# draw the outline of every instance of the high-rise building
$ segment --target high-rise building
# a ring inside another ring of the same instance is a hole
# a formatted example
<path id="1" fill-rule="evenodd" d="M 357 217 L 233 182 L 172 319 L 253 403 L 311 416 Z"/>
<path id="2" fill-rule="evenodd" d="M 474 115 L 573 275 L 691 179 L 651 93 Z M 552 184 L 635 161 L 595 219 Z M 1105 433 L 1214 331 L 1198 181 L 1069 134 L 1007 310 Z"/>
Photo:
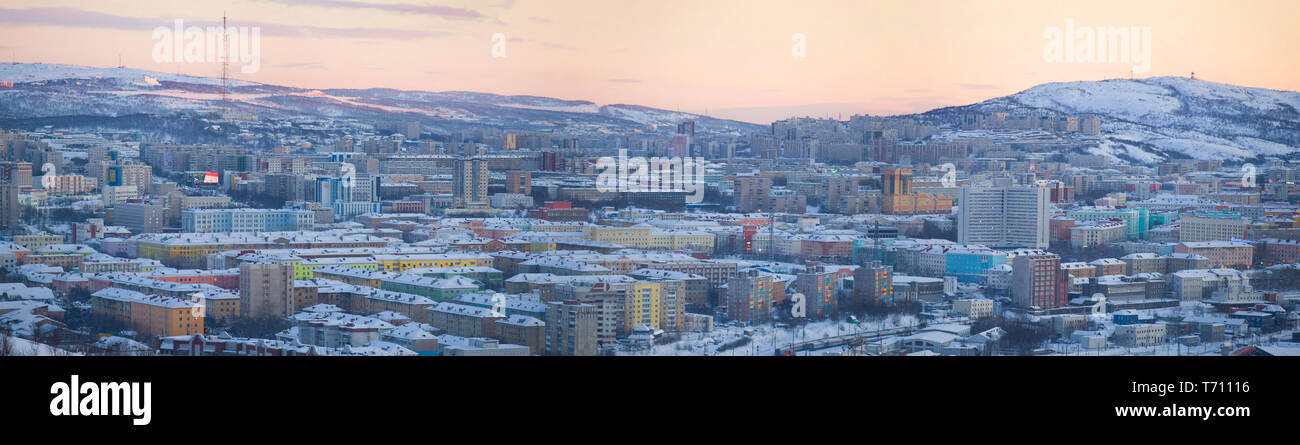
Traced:
<path id="1" fill-rule="evenodd" d="M 771 195 L 772 179 L 762 176 L 736 176 L 734 180 L 734 195 L 737 212 L 746 213 L 768 210 L 764 206 Z"/>
<path id="2" fill-rule="evenodd" d="M 591 304 L 586 304 L 572 300 L 547 302 L 547 316 L 546 355 L 591 356 L 597 355 L 597 320 L 599 313 L 598 306 Z"/>
<path id="3" fill-rule="evenodd" d="M 1049 229 L 1050 209 L 1048 189 L 1036 186 L 1018 187 L 979 187 L 963 186 L 961 190 L 960 209 L 958 220 L 958 242 L 964 244 L 980 244 L 996 247 L 1048 248 L 1049 243 Z"/>
<path id="4" fill-rule="evenodd" d="M 506 178 L 506 189 L 507 193 L 513 193 L 527 195 L 531 195 L 531 172 L 527 171 L 508 171 Z"/>
<path id="5" fill-rule="evenodd" d="M 905 195 L 911 193 L 911 183 L 912 173 L 910 169 L 886 169 L 882 171 L 882 191 L 884 196 Z"/>
<path id="6" fill-rule="evenodd" d="M 949 197 L 936 194 L 913 192 L 911 188 L 912 174 L 911 169 L 886 169 L 882 171 L 882 193 L 881 212 L 889 214 L 945 214 L 951 212 L 953 200 Z"/>
<path id="7" fill-rule="evenodd" d="M 1035 307 L 1047 309 L 1064 306 L 1068 297 L 1067 271 L 1061 268 L 1061 257 L 1055 253 L 1034 249 L 1014 251 L 1015 256 L 1012 262 L 1012 298 L 1014 303 L 1021 307 Z"/>
<path id="8" fill-rule="evenodd" d="M 1088 116 L 1079 119 L 1079 131 L 1088 135 L 1099 135 L 1101 122 L 1099 117 L 1093 116 Z"/>
<path id="9" fill-rule="evenodd" d="M 677 125 L 677 131 L 670 143 L 671 155 L 676 157 L 683 158 L 691 156 L 695 156 L 694 149 L 695 142 L 694 138 L 695 128 L 695 123 L 692 121 L 687 121 Z"/>
<path id="10" fill-rule="evenodd" d="M 332 205 L 336 202 L 344 202 L 351 201 L 352 193 L 352 186 L 351 182 L 341 178 L 317 177 L 315 185 L 316 201 L 325 205 Z"/>
<path id="11" fill-rule="evenodd" d="M 167 225 L 166 209 L 163 205 L 141 202 L 125 202 L 113 205 L 113 224 L 126 227 L 136 234 L 161 232 Z"/>
<path id="12" fill-rule="evenodd" d="M 120 161 L 103 165 L 99 177 L 103 179 L 104 186 L 133 186 L 140 190 L 147 190 L 152 180 L 152 167 L 146 164 L 132 161 Z"/>
<path id="13" fill-rule="evenodd" d="M 297 312 L 293 291 L 294 277 L 293 267 L 287 264 L 265 263 L 247 263 L 240 263 L 240 308 L 241 316 L 254 318 L 267 317 L 285 317 Z"/>
<path id="14" fill-rule="evenodd" d="M 0 184 L 12 184 L 31 188 L 33 185 L 33 168 L 30 162 L 5 161 L 0 163 Z"/>
<path id="15" fill-rule="evenodd" d="M 843 205 L 844 201 L 843 197 L 858 195 L 859 178 L 851 176 L 826 177 L 821 195 L 822 199 L 822 208 L 833 211 L 847 213 Z"/>
<path id="16" fill-rule="evenodd" d="M 848 310 L 852 312 L 860 312 L 865 310 L 870 304 L 893 304 L 893 266 L 884 265 L 878 261 L 872 261 L 854 270 L 854 286 L 851 301 L 846 305 Z"/>
<path id="17" fill-rule="evenodd" d="M 453 191 L 454 203 L 457 208 L 478 208 L 489 207 L 488 187 L 489 177 L 488 160 L 481 158 L 459 159 L 455 164 L 455 171 L 453 181 Z"/>
<path id="18" fill-rule="evenodd" d="M 796 287 L 799 293 L 804 295 L 806 313 L 807 317 L 820 319 L 830 316 L 839 311 L 838 298 L 838 275 L 833 271 L 828 271 L 822 266 L 813 266 L 807 268 L 804 273 L 797 274 Z"/>
<path id="19" fill-rule="evenodd" d="M 0 184 L 0 229 L 9 230 L 19 229 L 21 223 L 20 218 L 19 192 L 22 186 L 14 184 Z"/>
<path id="20" fill-rule="evenodd" d="M 763 274 L 756 270 L 749 270 L 728 280 L 727 299 L 727 313 L 730 320 L 756 324 L 769 323 L 772 319 L 772 309 L 773 289 L 775 282 L 771 275 Z"/>

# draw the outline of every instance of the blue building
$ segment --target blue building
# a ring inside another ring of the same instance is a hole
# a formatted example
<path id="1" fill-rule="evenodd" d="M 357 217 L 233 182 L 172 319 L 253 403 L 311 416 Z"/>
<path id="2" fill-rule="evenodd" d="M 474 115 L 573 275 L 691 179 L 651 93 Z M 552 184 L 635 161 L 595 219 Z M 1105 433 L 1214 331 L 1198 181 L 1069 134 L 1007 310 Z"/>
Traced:
<path id="1" fill-rule="evenodd" d="M 986 278 L 986 271 L 993 267 L 1007 263 L 1007 256 L 1004 252 L 987 249 L 955 249 L 946 253 L 945 260 L 945 276 L 955 276 L 960 283 L 982 283 Z"/>

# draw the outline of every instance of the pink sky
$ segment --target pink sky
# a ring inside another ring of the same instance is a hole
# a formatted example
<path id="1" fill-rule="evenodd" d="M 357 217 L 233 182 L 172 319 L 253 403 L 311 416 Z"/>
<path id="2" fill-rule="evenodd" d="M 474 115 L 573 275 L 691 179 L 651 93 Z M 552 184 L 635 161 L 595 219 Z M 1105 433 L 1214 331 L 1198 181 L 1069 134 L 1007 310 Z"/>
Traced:
<path id="1" fill-rule="evenodd" d="M 258 82 L 313 88 L 391 88 L 435 91 L 458 90 L 590 100 L 599 104 L 630 103 L 764 123 L 789 116 L 840 113 L 898 114 L 969 103 L 1016 92 L 1046 82 L 1129 77 L 1131 63 L 1051 63 L 1043 58 L 1045 28 L 1065 28 L 1067 18 L 1078 27 L 1151 27 L 1151 72 L 1138 76 L 1189 75 L 1224 83 L 1300 91 L 1300 1 L 1262 1 L 930 1 L 514 0 L 399 2 L 389 0 L 79 1 L 0 1 L 0 9 L 0 60 L 102 66 L 126 65 L 131 67 L 218 77 L 220 66 L 207 63 L 156 63 L 151 56 L 153 29 L 180 18 L 197 26 L 218 21 L 225 10 L 232 25 L 261 26 L 261 70 L 233 77 Z M 507 35 L 506 58 L 491 57 L 494 33 Z M 806 36 L 806 58 L 791 57 L 793 33 Z"/>

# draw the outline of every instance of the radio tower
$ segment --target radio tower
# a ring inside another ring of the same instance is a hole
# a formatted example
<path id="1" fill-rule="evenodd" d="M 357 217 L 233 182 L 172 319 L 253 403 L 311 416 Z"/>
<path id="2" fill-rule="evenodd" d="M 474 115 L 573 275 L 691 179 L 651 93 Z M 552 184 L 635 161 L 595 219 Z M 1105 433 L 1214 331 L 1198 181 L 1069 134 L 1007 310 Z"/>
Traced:
<path id="1" fill-rule="evenodd" d="M 222 66 L 221 77 L 221 85 L 220 98 L 222 113 L 228 113 L 229 109 L 228 98 L 228 92 L 229 84 L 228 80 L 229 42 L 227 31 L 227 23 L 225 11 L 223 11 L 222 41 L 221 48 L 222 48 L 221 59 Z"/>

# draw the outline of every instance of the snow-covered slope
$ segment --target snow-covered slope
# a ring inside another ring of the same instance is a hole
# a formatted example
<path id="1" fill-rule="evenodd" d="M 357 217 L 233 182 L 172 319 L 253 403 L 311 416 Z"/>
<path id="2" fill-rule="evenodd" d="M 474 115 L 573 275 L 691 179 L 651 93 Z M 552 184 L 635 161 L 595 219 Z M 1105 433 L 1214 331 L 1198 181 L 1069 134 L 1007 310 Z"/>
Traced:
<path id="1" fill-rule="evenodd" d="M 1144 79 L 1119 79 L 1091 82 L 1050 83 L 1037 86 L 1016 94 L 966 106 L 943 108 L 926 113 L 922 116 L 947 120 L 966 112 L 997 112 L 1028 113 L 1043 112 L 1100 116 L 1102 123 L 1103 139 L 1097 151 L 1143 162 L 1154 162 L 1173 157 L 1188 157 L 1202 159 L 1244 159 L 1262 156 L 1283 156 L 1300 152 L 1300 93 L 1238 86 L 1179 77 L 1156 77 Z"/>
<path id="2" fill-rule="evenodd" d="M 591 102 L 532 96 L 505 96 L 485 93 L 408 91 L 378 88 L 314 90 L 232 80 L 229 95 L 231 111 L 249 113 L 266 118 L 288 118 L 307 117 L 349 120 L 366 123 L 382 120 L 416 120 L 433 132 L 446 133 L 470 126 L 490 126 L 513 129 L 549 130 L 559 128 L 592 131 L 645 131 L 649 125 L 674 125 L 684 120 L 694 120 L 698 130 L 703 132 L 750 133 L 766 130 L 765 126 L 638 106 L 622 105 L 601 106 Z M 102 116 L 155 115 L 187 110 L 211 110 L 220 106 L 221 79 L 171 74 L 127 68 L 95 68 L 66 65 L 0 63 L 0 82 L 12 82 L 13 86 L 0 87 L 0 119 L 44 119 L 68 116 Z"/>

